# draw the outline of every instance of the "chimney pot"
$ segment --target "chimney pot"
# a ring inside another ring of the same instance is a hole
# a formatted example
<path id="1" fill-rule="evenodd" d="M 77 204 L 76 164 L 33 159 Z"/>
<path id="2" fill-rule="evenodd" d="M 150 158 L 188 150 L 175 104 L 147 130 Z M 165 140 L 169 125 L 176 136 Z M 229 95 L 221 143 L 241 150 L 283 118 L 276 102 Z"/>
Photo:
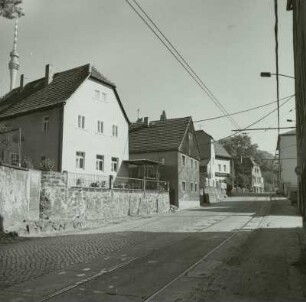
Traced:
<path id="1" fill-rule="evenodd" d="M 24 74 L 21 74 L 20 79 L 20 89 L 23 89 L 24 87 Z"/>
<path id="2" fill-rule="evenodd" d="M 147 126 L 149 126 L 149 117 L 144 117 L 144 124 Z"/>
<path id="3" fill-rule="evenodd" d="M 45 68 L 45 81 L 46 85 L 50 84 L 52 82 L 53 78 L 53 66 L 51 64 L 47 64 Z"/>

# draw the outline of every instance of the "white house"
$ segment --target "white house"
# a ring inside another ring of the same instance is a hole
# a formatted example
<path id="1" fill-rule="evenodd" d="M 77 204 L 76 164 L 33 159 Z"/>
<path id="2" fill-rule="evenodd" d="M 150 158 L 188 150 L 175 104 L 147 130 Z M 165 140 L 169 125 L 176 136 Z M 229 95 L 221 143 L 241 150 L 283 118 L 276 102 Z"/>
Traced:
<path id="1" fill-rule="evenodd" d="M 280 173 L 280 189 L 279 187 L 280 192 L 286 196 L 290 196 L 291 192 L 297 192 L 298 185 L 298 181 L 297 176 L 295 172 L 295 169 L 297 165 L 297 158 L 296 135 L 296 130 L 294 130 L 289 132 L 278 135 L 277 149 L 279 153 Z"/>
<path id="2" fill-rule="evenodd" d="M 231 174 L 231 157 L 221 144 L 216 141 L 214 141 L 213 137 L 208 134 L 202 130 L 196 131 L 198 144 L 199 146 L 201 159 L 200 164 L 200 188 L 209 187 L 218 187 L 226 190 L 226 180 Z"/>
<path id="3" fill-rule="evenodd" d="M 116 175 L 123 160 L 129 159 L 128 131 L 129 121 L 114 84 L 89 64 L 53 74 L 49 65 L 46 66 L 45 77 L 29 83 L 23 86 L 23 76 L 19 87 L 14 89 L 0 100 L 0 123 L 4 123 L 9 128 L 21 128 L 21 149 L 19 154 L 8 155 L 8 160 L 18 158 L 17 162 L 21 163 L 26 159 L 32 163 L 35 168 L 39 168 L 47 161 L 54 163 L 54 170 L 85 174 L 94 174 L 103 176 Z"/>

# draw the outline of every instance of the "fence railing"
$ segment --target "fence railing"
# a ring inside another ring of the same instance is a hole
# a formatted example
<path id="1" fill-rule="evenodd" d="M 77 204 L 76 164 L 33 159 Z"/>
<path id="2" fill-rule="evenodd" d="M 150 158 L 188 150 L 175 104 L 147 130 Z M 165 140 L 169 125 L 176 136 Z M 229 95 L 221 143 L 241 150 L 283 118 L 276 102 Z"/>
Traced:
<path id="1" fill-rule="evenodd" d="M 67 185 L 73 187 L 77 186 L 80 187 L 97 187 L 109 189 L 109 177 L 104 175 L 87 174 L 75 173 L 69 173 L 71 172 L 67 173 Z"/>
<path id="2" fill-rule="evenodd" d="M 169 186 L 168 182 L 150 179 L 143 179 L 124 177 L 119 177 L 113 178 L 112 176 L 102 175 L 89 174 L 73 173 L 69 172 L 67 175 L 67 186 L 74 187 L 82 187 L 91 188 L 95 187 L 98 188 L 111 189 L 138 190 L 148 191 L 152 190 L 159 191 L 169 191 Z"/>

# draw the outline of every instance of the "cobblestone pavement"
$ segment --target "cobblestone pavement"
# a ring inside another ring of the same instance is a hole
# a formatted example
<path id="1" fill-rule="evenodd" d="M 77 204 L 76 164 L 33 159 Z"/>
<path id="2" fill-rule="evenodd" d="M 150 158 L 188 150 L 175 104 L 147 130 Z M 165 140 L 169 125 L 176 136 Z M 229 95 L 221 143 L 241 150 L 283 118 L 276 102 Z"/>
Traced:
<path id="1" fill-rule="evenodd" d="M 136 244 L 144 240 L 145 235 L 137 234 L 111 233 L 105 234 L 73 235 L 39 238 L 31 238 L 17 242 L 4 245 L 0 244 L 0 289 L 32 279 L 36 278 L 46 273 L 61 269 L 70 265 L 82 262 L 85 263 L 93 259 L 98 256 L 108 255 L 112 252 L 131 245 Z"/>
<path id="2" fill-rule="evenodd" d="M 114 225 L 105 226 L 99 230 L 92 230 L 72 235 L 31 238 L 23 239 L 9 244 L 0 244 L 0 290 L 4 289 L 23 282 L 34 279 L 51 272 L 57 271 L 75 264 L 82 263 L 86 263 L 100 257 L 111 256 L 113 252 L 128 248 L 132 246 L 143 245 L 147 242 L 151 242 L 158 238 L 166 238 L 166 234 L 181 233 L 186 234 L 190 232 L 194 232 L 217 231 L 212 229 L 215 224 L 239 215 L 234 220 L 236 225 L 242 219 L 241 223 L 244 223 L 244 216 L 235 213 L 237 205 L 241 213 L 246 211 L 246 218 L 248 219 L 249 212 L 253 213 L 259 210 L 259 205 L 253 201 L 249 202 L 239 203 L 231 202 L 231 207 L 229 211 L 219 208 L 221 204 L 204 209 L 185 211 L 166 214 L 136 221 L 131 221 Z M 225 225 L 224 230 L 228 232 L 231 228 Z M 226 210 L 228 205 L 226 202 L 224 205 Z"/>

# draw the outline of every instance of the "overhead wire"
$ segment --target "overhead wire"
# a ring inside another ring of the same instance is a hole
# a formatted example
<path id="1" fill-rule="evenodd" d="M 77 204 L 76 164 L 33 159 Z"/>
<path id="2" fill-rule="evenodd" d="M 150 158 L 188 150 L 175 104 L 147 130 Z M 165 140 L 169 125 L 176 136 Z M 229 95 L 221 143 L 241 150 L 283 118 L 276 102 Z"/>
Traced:
<path id="1" fill-rule="evenodd" d="M 279 101 L 274 101 L 265 104 L 254 107 L 249 108 L 241 111 L 233 112 L 235 113 L 230 113 L 231 116 L 239 114 L 244 113 L 255 110 L 261 108 L 265 107 L 278 102 Z M 209 121 L 218 119 L 226 117 L 226 115 L 222 115 L 220 116 L 214 117 L 198 120 L 192 122 L 196 123 L 205 121 Z M 281 98 L 280 101 L 286 99 L 291 96 L 286 96 L 288 97 Z M 293 96 L 295 95 L 290 95 Z"/>
<path id="2" fill-rule="evenodd" d="M 240 127 L 238 124 L 231 116 L 221 103 L 207 86 L 190 65 L 173 44 L 169 40 L 163 33 L 149 15 L 145 11 L 136 0 L 132 0 L 138 8 L 151 23 L 150 24 L 140 13 L 131 3 L 129 0 L 125 0 L 127 3 L 141 19 L 150 29 L 154 34 L 162 43 L 173 56 L 198 85 L 214 103 L 222 113 L 226 115 L 231 123 L 236 127 Z M 153 29 L 156 28 L 157 32 Z M 158 35 L 161 34 L 162 38 Z"/>

